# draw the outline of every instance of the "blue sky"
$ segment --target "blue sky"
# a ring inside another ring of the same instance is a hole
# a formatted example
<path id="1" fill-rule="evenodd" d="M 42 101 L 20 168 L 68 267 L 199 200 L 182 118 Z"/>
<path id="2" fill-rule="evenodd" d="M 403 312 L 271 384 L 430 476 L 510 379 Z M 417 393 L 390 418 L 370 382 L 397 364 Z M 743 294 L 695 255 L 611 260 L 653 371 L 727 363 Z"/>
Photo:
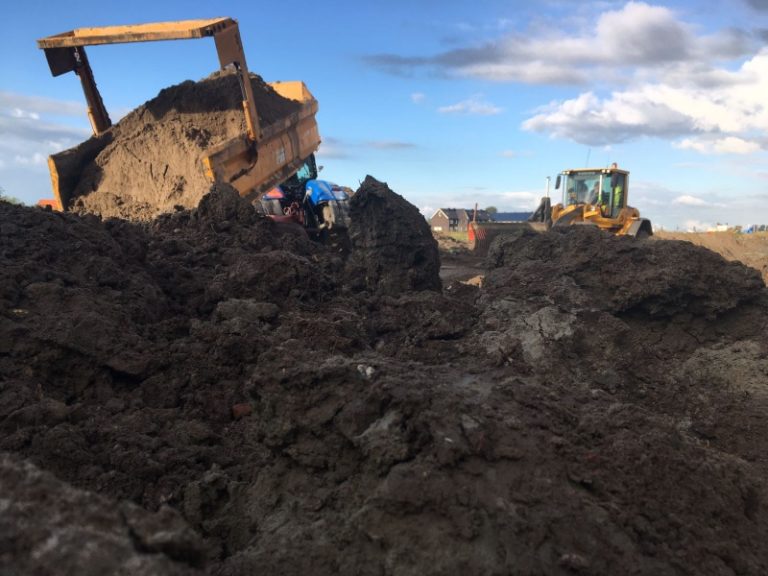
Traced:
<path id="1" fill-rule="evenodd" d="M 430 215 L 439 207 L 495 206 L 510 211 L 533 209 L 544 192 L 547 177 L 567 168 L 607 165 L 614 161 L 631 172 L 629 201 L 658 226 L 683 229 L 720 224 L 768 223 L 768 0 L 640 2 L 390 0 L 361 2 L 202 2 L 192 0 L 118 3 L 75 0 L 65 3 L 30 0 L 3 8 L 9 26 L 0 38 L 3 57 L 0 90 L 0 187 L 29 204 L 50 194 L 46 155 L 77 143 L 90 135 L 79 81 L 72 73 L 53 79 L 36 39 L 80 27 L 228 16 L 239 21 L 249 67 L 268 81 L 302 79 L 318 99 L 323 177 L 354 188 L 368 173 L 379 179 Z M 114 120 L 154 96 L 165 86 L 209 75 L 218 65 L 212 40 L 194 40 L 90 48 L 88 53 L 101 93 Z"/>

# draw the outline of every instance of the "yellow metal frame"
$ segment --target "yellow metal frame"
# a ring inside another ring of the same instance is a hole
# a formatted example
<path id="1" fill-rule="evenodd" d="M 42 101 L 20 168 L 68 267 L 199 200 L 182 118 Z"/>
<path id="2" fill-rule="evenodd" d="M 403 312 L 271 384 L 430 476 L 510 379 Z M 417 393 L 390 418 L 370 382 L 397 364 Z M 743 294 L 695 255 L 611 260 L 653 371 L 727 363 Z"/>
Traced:
<path id="1" fill-rule="evenodd" d="M 238 25 L 232 18 L 214 18 L 212 19 L 202 19 L 113 26 L 80 28 L 38 40 L 38 45 L 40 49 L 106 44 L 209 37 L 220 31 Z"/>
<path id="2" fill-rule="evenodd" d="M 269 83 L 269 86 L 285 98 L 298 101 L 301 105 L 298 111 L 269 125 L 263 130 L 258 152 L 262 161 L 254 163 L 247 160 L 252 152 L 242 138 L 223 143 L 213 148 L 203 160 L 206 175 L 211 182 L 219 180 L 228 182 L 238 189 L 243 197 L 251 198 L 272 188 L 296 172 L 306 158 L 316 150 L 320 140 L 317 124 L 315 118 L 318 108 L 317 102 L 304 83 L 299 81 Z"/>
<path id="3" fill-rule="evenodd" d="M 249 141 L 257 142 L 261 137 L 258 117 L 238 25 L 233 18 L 215 18 L 132 25 L 82 28 L 40 39 L 37 43 L 45 52 L 52 74 L 57 76 L 73 70 L 80 78 L 88 106 L 88 115 L 95 135 L 103 133 L 112 124 L 98 89 L 85 52 L 85 46 L 140 42 L 214 37 L 221 68 L 233 65 L 238 75 L 243 96 L 243 104 Z"/>

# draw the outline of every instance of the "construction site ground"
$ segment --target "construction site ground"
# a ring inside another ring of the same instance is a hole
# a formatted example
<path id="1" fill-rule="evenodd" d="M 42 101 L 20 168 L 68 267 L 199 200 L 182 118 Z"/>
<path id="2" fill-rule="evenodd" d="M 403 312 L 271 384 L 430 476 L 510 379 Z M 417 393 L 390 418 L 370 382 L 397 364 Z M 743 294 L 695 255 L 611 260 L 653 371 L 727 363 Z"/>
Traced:
<path id="1" fill-rule="evenodd" d="M 768 571 L 768 418 L 768 297 L 759 272 L 687 242 L 620 239 L 582 228 L 503 239 L 485 260 L 482 287 L 439 279 L 438 247 L 418 211 L 375 179 L 367 179 L 353 198 L 352 252 L 349 260 L 259 216 L 229 187 L 217 189 L 192 211 L 180 211 L 144 225 L 0 204 L 0 386 L 1 466 L 0 562 L 11 573 L 253 574 L 760 574 Z"/>
<path id="2" fill-rule="evenodd" d="M 720 254 L 725 258 L 732 261 L 738 261 L 761 272 L 763 279 L 768 283 L 768 233 L 761 233 L 745 234 L 733 232 L 701 232 L 697 233 L 660 231 L 656 233 L 656 237 L 662 239 L 687 241 L 699 246 L 702 246 Z"/>
<path id="3" fill-rule="evenodd" d="M 653 239 L 679 240 L 702 246 L 721 255 L 727 260 L 740 262 L 759 271 L 767 284 L 768 282 L 768 233 L 743 234 L 731 231 L 725 232 L 679 232 L 657 231 Z M 453 235 L 437 234 L 436 238 L 441 252 L 442 263 L 440 276 L 444 281 L 457 280 L 470 281 L 474 283 L 481 282 L 485 257 L 474 254 L 470 249 L 465 234 L 458 233 Z"/>

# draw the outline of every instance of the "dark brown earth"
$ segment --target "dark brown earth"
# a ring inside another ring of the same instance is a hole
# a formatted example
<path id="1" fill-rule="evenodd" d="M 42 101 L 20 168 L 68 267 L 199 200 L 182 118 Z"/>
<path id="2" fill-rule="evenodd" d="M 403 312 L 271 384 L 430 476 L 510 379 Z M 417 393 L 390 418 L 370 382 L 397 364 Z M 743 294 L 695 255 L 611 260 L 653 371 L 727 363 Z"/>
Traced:
<path id="1" fill-rule="evenodd" d="M 441 287 L 430 230 L 409 224 L 415 209 L 374 179 L 366 179 L 353 202 L 353 222 L 374 222 L 385 213 L 392 227 L 353 233 L 350 260 L 260 216 L 228 186 L 212 191 L 199 206 L 141 225 L 0 204 L 0 508 L 16 521 L 0 520 L 2 573 L 55 573 L 58 566 L 100 566 L 113 573 L 133 554 L 155 574 L 287 574 L 756 575 L 768 573 L 768 294 L 758 272 L 687 243 L 611 237 L 583 227 L 498 240 L 486 262 L 483 288 L 448 281 Z M 98 514 L 120 553 L 107 567 L 97 546 L 74 553 L 50 534 L 75 535 Z M 43 493 L 62 495 L 62 515 L 44 514 Z M 40 513 L 35 527 L 22 510 L 24 501 Z M 180 527 L 181 518 L 202 543 Z"/>
<path id="2" fill-rule="evenodd" d="M 350 201 L 351 221 L 349 234 L 355 247 L 347 263 L 347 282 L 351 288 L 367 290 L 382 295 L 396 296 L 405 291 L 441 290 L 440 271 L 440 261 L 437 243 L 432 236 L 430 227 L 417 208 L 389 189 L 386 185 L 368 176 L 361 186 L 362 193 L 353 195 Z"/>
<path id="3" fill-rule="evenodd" d="M 0 519 L 0 562 L 4 574 L 75 574 L 83 576 L 111 574 L 129 574 L 152 576 L 156 574 L 178 575 L 200 573 L 194 569 L 204 558 L 205 549 L 199 537 L 174 509 L 166 506 L 152 514 L 126 500 L 117 505 L 108 498 L 76 489 L 30 463 L 4 453 L 0 457 L 0 491 L 3 495 Z"/>
<path id="4" fill-rule="evenodd" d="M 60 155 L 66 188 L 71 187 L 73 203 L 67 208 L 74 212 L 138 220 L 149 220 L 163 213 L 173 212 L 178 207 L 195 208 L 210 185 L 204 173 L 202 160 L 213 147 L 246 133 L 240 88 L 236 75 L 229 73 L 216 73 L 198 82 L 188 81 L 162 90 L 156 97 L 135 109 L 105 132 Z M 254 98 L 262 128 L 298 110 L 299 103 L 282 97 L 256 75 L 250 75 Z"/>
<path id="5" fill-rule="evenodd" d="M 656 233 L 657 238 L 687 241 L 699 246 L 702 246 L 720 254 L 726 259 L 740 262 L 761 272 L 764 281 L 768 282 L 768 232 L 745 234 L 732 231 L 722 232 L 701 232 L 697 233 L 661 231 Z"/>

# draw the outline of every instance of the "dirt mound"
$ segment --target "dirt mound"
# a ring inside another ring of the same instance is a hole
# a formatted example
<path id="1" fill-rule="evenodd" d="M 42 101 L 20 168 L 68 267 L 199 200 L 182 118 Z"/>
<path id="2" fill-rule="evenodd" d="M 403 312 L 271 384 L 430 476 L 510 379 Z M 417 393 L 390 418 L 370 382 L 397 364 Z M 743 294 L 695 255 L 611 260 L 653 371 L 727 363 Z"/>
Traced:
<path id="1" fill-rule="evenodd" d="M 350 201 L 350 213 L 351 223 L 349 232 L 353 250 L 349 263 L 349 282 L 355 288 L 365 289 L 382 294 L 398 294 L 411 290 L 441 290 L 440 262 L 437 244 L 432 235 L 428 224 L 417 208 L 395 193 L 385 184 L 368 175 Z"/>
<path id="2" fill-rule="evenodd" d="M 745 234 L 739 234 L 730 232 L 690 233 L 659 231 L 655 236 L 660 239 L 686 241 L 709 249 L 721 255 L 728 260 L 740 262 L 745 265 L 756 269 L 761 272 L 764 281 L 768 282 L 768 234 L 763 233 Z"/>
<path id="3" fill-rule="evenodd" d="M 435 238 L 438 244 L 439 249 L 443 254 L 452 255 L 461 255 L 470 254 L 471 252 L 467 241 L 456 237 L 444 234 L 436 233 Z"/>
<path id="4" fill-rule="evenodd" d="M 358 192 L 361 218 L 399 213 L 392 232 L 360 229 L 352 252 L 361 273 L 356 278 L 335 253 L 260 218 L 230 187 L 218 187 L 196 209 L 167 215 L 147 226 L 53 213 L 0 203 L 0 448 L 120 507 L 133 503 L 151 519 L 175 509 L 203 540 L 207 574 L 346 574 L 759 574 L 768 572 L 768 417 L 768 299 L 755 273 L 691 245 L 604 237 L 585 229 L 511 239 L 496 249 L 482 289 L 457 284 L 435 289 L 430 244 L 393 192 L 370 178 Z M 25 571 L 27 558 L 11 550 L 0 557 L 8 571 Z M 31 541 L 26 526 L 11 531 L 18 542 Z M 76 515 L 60 524 L 78 526 Z"/>
<path id="5" fill-rule="evenodd" d="M 496 298 L 517 292 L 540 291 L 564 308 L 574 311 L 584 308 L 603 310 L 620 316 L 638 314 L 653 318 L 685 313 L 712 319 L 761 294 L 765 286 L 758 272 L 739 264 L 727 262 L 719 255 L 684 242 L 638 242 L 628 237 L 610 235 L 591 227 L 563 227 L 544 235 L 522 229 L 518 237 L 503 236 L 491 248 L 488 258 L 495 270 L 486 277 L 486 292 Z"/>
<path id="6" fill-rule="evenodd" d="M 74 489 L 29 463 L 0 453 L 0 490 L 3 495 L 3 513 L 0 517 L 0 567 L 13 566 L 17 574 L 79 574 L 84 576 L 122 573 L 142 575 L 183 575 L 202 574 L 193 567 L 203 559 L 203 546 L 198 536 L 174 510 L 166 507 L 154 515 L 128 502 L 117 503 L 99 495 Z"/>
<path id="7" fill-rule="evenodd" d="M 216 73 L 200 82 L 187 81 L 163 90 L 156 97 L 135 109 L 104 133 L 61 155 L 69 167 L 62 172 L 75 174 L 75 181 L 66 181 L 73 191 L 71 211 L 138 220 L 148 220 L 160 214 L 174 211 L 178 207 L 194 209 L 211 184 L 204 175 L 202 159 L 210 149 L 232 138 L 246 134 L 240 87 L 234 74 Z M 281 97 L 258 76 L 251 75 L 255 104 L 263 127 L 298 110 L 299 103 Z"/>

